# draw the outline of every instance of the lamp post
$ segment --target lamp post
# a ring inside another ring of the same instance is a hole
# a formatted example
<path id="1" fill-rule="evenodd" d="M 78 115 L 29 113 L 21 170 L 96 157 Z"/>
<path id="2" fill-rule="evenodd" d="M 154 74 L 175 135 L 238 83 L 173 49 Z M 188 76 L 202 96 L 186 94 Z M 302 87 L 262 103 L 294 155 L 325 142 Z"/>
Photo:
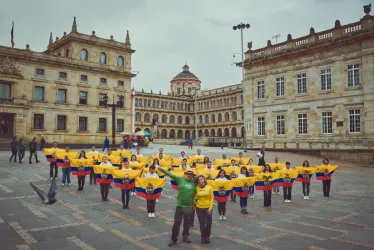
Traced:
<path id="1" fill-rule="evenodd" d="M 123 108 L 124 106 L 124 97 L 123 95 L 119 95 L 119 103 L 115 103 L 114 93 L 113 96 L 113 103 L 111 104 L 107 104 L 108 100 L 108 95 L 107 97 L 106 93 L 104 97 L 105 107 L 111 107 L 112 109 L 112 147 L 116 146 L 115 145 L 115 128 L 116 116 L 115 114 L 117 106 L 119 108 Z"/>
<path id="2" fill-rule="evenodd" d="M 250 28 L 250 24 L 245 24 L 241 23 L 233 27 L 233 30 L 240 30 L 241 34 L 241 48 L 242 64 L 241 62 L 242 70 L 242 84 L 244 85 L 244 77 L 245 79 L 244 72 L 244 57 L 243 38 L 243 31 L 244 29 L 248 29 Z M 245 112 L 243 112 L 244 114 L 244 152 L 247 152 L 247 145 L 246 141 L 247 137 L 246 138 L 247 123 L 245 115 Z M 244 86 L 243 87 L 243 92 L 244 90 Z M 244 106 L 243 104 L 243 108 L 244 110 Z M 244 92 L 243 95 L 244 97 Z"/>
<path id="3" fill-rule="evenodd" d="M 198 137 L 197 124 L 198 120 L 197 113 L 197 88 L 194 88 L 194 104 L 195 108 L 194 106 L 195 116 L 195 139 L 196 141 Z"/>

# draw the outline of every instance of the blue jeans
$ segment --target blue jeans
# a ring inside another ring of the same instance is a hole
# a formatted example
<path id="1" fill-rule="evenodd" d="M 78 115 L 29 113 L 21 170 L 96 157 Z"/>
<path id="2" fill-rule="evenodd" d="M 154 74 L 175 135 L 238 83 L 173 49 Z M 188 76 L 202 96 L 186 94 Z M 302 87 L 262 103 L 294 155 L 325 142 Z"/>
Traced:
<path id="1" fill-rule="evenodd" d="M 277 187 L 275 187 L 273 188 L 273 192 L 280 192 L 280 189 L 278 185 Z"/>
<path id="2" fill-rule="evenodd" d="M 240 207 L 243 209 L 247 207 L 247 205 L 248 197 L 243 198 L 245 197 L 240 197 Z"/>
<path id="3" fill-rule="evenodd" d="M 251 196 L 254 196 L 254 185 L 249 187 L 249 191 Z"/>
<path id="4" fill-rule="evenodd" d="M 65 184 L 70 184 L 70 173 L 71 171 L 70 170 L 72 169 L 68 168 L 62 168 L 62 175 L 63 173 L 62 179 L 62 183 Z"/>

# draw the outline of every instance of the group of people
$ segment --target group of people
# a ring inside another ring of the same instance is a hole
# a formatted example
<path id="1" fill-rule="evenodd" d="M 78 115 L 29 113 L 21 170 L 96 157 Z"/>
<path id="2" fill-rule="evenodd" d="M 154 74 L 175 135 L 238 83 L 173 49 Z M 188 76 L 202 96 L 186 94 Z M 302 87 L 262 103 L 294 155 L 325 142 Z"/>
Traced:
<path id="1" fill-rule="evenodd" d="M 9 162 L 17 162 L 17 155 L 18 157 L 18 162 L 22 164 L 22 161 L 25 156 L 26 149 L 26 145 L 24 139 L 20 138 L 18 141 L 15 135 L 12 139 L 10 146 L 11 150 L 11 156 L 9 160 Z M 30 154 L 29 157 L 29 164 L 32 164 L 32 157 L 34 156 L 36 163 L 38 163 L 39 162 L 37 154 L 37 147 L 38 145 L 35 137 L 33 137 L 28 146 Z M 45 140 L 42 136 L 40 143 L 40 150 L 42 150 L 45 144 Z"/>

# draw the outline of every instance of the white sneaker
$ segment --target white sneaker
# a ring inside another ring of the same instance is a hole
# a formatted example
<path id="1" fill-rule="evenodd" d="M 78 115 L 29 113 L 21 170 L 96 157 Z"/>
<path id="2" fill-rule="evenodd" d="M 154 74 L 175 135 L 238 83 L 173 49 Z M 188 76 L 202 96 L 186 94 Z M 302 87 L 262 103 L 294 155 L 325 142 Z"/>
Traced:
<path id="1" fill-rule="evenodd" d="M 225 221 L 226 221 L 226 217 L 224 216 L 222 216 L 222 220 Z"/>
<path id="2" fill-rule="evenodd" d="M 64 182 L 63 184 L 62 182 L 62 186 L 65 186 Z"/>
<path id="3" fill-rule="evenodd" d="M 291 200 L 288 200 L 288 203 L 291 203 Z"/>
<path id="4" fill-rule="evenodd" d="M 278 191 L 277 194 L 280 195 L 280 191 Z"/>
<path id="5" fill-rule="evenodd" d="M 71 186 L 71 183 L 68 183 L 68 186 Z"/>
<path id="6" fill-rule="evenodd" d="M 153 214 L 152 212 L 151 217 L 155 218 L 156 217 L 154 213 Z"/>
<path id="7" fill-rule="evenodd" d="M 223 216 L 220 215 L 219 218 L 220 222 L 221 221 L 223 220 Z"/>
<path id="8" fill-rule="evenodd" d="M 284 200 L 285 203 L 289 202 L 287 201 L 289 200 Z"/>
<path id="9" fill-rule="evenodd" d="M 273 195 L 276 193 L 273 191 L 272 194 Z"/>
<path id="10" fill-rule="evenodd" d="M 133 196 L 136 196 L 136 192 L 133 192 Z"/>
<path id="11" fill-rule="evenodd" d="M 254 196 L 251 196 L 251 199 L 254 199 Z"/>
<path id="12" fill-rule="evenodd" d="M 306 199 L 309 200 L 309 196 L 306 196 Z"/>
<path id="13" fill-rule="evenodd" d="M 52 178 L 54 177 L 50 177 L 50 180 L 54 179 Z"/>
<path id="14" fill-rule="evenodd" d="M 305 201 L 307 199 L 305 195 L 304 198 Z"/>
<path id="15" fill-rule="evenodd" d="M 152 214 L 150 213 L 148 213 L 148 217 L 151 218 L 152 216 Z"/>

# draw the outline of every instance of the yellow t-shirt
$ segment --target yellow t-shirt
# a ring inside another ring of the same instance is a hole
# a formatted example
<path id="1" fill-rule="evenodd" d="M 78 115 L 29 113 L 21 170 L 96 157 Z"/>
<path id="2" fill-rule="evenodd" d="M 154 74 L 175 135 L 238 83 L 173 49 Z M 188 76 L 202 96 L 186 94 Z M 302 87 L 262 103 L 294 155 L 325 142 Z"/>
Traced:
<path id="1" fill-rule="evenodd" d="M 214 198 L 213 191 L 212 187 L 208 185 L 205 185 L 205 187 L 201 188 L 198 186 L 196 186 L 196 194 L 195 198 L 196 202 L 196 207 L 199 208 L 207 208 L 211 210 L 212 210 L 214 202 Z"/>

